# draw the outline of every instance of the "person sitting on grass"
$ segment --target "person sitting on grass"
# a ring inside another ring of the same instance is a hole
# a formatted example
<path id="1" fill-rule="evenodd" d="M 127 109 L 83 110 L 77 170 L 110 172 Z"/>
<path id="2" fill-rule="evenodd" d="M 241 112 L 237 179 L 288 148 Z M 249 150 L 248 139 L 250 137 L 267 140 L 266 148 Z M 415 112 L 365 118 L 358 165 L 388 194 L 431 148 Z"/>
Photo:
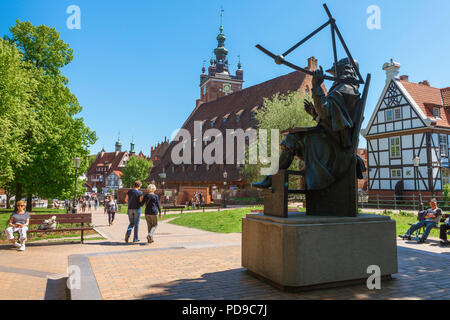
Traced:
<path id="1" fill-rule="evenodd" d="M 426 240 L 433 227 L 437 227 L 440 221 L 442 214 L 442 210 L 437 207 L 437 201 L 434 197 L 429 203 L 431 208 L 427 210 L 426 214 L 422 220 L 412 225 L 407 232 L 403 235 L 399 235 L 399 237 L 405 240 L 411 240 L 411 234 L 415 231 L 425 226 L 425 230 L 421 237 L 418 241 L 418 243 L 425 243 Z"/>
<path id="2" fill-rule="evenodd" d="M 8 240 L 20 251 L 25 251 L 25 242 L 27 239 L 27 232 L 30 218 L 30 214 L 24 210 L 26 205 L 25 201 L 17 201 L 17 212 L 12 213 L 10 217 L 9 223 L 9 227 L 5 231 Z M 20 243 L 17 243 L 14 235 L 15 231 L 19 233 L 20 237 L 19 239 Z"/>

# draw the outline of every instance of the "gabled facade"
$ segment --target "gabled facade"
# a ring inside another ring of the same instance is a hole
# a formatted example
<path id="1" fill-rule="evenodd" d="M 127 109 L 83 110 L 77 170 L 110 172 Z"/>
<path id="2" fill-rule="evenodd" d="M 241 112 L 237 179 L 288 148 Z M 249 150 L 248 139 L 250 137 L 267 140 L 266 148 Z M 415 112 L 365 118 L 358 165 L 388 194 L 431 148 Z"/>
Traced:
<path id="1" fill-rule="evenodd" d="M 122 182 L 121 177 L 123 173 L 122 172 L 117 170 L 113 170 L 111 174 L 110 174 L 106 177 L 106 181 L 105 188 L 107 192 L 110 192 L 112 190 L 113 192 L 117 192 L 117 190 L 123 187 L 123 183 Z"/>
<path id="2" fill-rule="evenodd" d="M 368 185 L 370 194 L 394 194 L 397 183 L 403 181 L 404 194 L 416 193 L 420 191 L 424 194 L 441 194 L 444 185 L 449 183 L 448 159 L 449 155 L 448 148 L 450 131 L 449 114 L 450 105 L 448 95 L 450 88 L 440 89 L 431 87 L 428 81 L 416 83 L 410 82 L 408 76 L 399 76 L 400 63 L 392 61 L 383 65 L 387 75 L 386 84 L 366 129 L 361 131 L 367 142 Z M 417 171 L 413 161 L 417 156 L 420 160 Z"/>
<path id="3" fill-rule="evenodd" d="M 102 148 L 102 151 L 98 153 L 94 161 L 88 170 L 87 174 L 87 178 L 86 185 L 91 191 L 97 189 L 99 193 L 101 187 L 103 193 L 107 193 L 107 178 L 111 176 L 115 170 L 116 171 L 121 172 L 126 165 L 129 159 L 129 155 L 127 151 L 122 152 L 122 151 L 117 150 L 114 152 L 106 152 Z"/>

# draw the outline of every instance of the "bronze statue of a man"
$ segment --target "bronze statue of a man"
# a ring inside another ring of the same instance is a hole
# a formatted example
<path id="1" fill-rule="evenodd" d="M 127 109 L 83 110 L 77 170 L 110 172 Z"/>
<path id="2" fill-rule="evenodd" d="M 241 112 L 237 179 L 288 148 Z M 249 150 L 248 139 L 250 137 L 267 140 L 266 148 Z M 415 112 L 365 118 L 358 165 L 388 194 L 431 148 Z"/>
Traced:
<path id="1" fill-rule="evenodd" d="M 305 103 L 305 110 L 309 113 L 319 122 L 315 128 L 303 128 L 291 129 L 280 145 L 282 150 L 279 161 L 279 170 L 289 169 L 295 155 L 305 162 L 305 174 L 306 186 L 308 190 L 322 190 L 341 178 L 348 171 L 353 157 L 352 135 L 354 126 L 353 117 L 360 99 L 359 84 L 356 71 L 348 58 L 341 60 L 329 70 L 325 71 L 336 77 L 338 81 L 334 82 L 327 95 L 323 91 L 322 86 L 324 75 L 322 67 L 314 72 L 312 82 L 313 86 L 312 93 L 314 104 L 309 102 Z M 272 183 L 270 175 L 263 180 L 252 185 L 258 188 L 270 188 Z M 357 169 L 360 178 L 365 165 L 358 156 Z M 359 63 L 355 62 L 357 68 Z"/>

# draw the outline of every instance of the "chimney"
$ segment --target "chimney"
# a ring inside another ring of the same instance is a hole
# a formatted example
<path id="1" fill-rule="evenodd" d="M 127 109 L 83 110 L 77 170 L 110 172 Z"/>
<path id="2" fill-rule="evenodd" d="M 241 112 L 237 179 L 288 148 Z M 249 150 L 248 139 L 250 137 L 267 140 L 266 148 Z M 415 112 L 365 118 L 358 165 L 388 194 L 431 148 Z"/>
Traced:
<path id="1" fill-rule="evenodd" d="M 423 80 L 425 81 L 419 82 L 419 84 L 424 85 L 430 87 L 430 84 L 428 80 Z"/>
<path id="2" fill-rule="evenodd" d="M 385 72 L 386 70 L 386 82 L 392 79 L 396 80 L 400 79 L 399 76 L 399 72 L 401 65 L 400 63 L 393 61 L 393 59 L 391 59 L 390 62 L 385 63 L 382 68 Z"/>
<path id="3" fill-rule="evenodd" d="M 307 69 L 310 71 L 314 71 L 318 69 L 318 62 L 317 64 L 318 60 L 313 56 L 307 59 L 308 63 L 308 65 Z"/>
<path id="4" fill-rule="evenodd" d="M 400 78 L 400 80 L 405 81 L 409 81 L 409 76 L 407 75 L 401 75 Z"/>

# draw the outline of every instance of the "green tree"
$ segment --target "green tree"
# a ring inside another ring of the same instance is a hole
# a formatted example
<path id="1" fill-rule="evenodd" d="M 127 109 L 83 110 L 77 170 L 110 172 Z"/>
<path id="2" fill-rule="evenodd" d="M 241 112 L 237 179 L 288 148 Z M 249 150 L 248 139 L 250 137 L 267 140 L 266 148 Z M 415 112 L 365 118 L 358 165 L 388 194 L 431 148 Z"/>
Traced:
<path id="1" fill-rule="evenodd" d="M 28 150 L 22 143 L 28 128 L 34 124 L 35 118 L 28 108 L 29 104 L 33 97 L 37 84 L 32 77 L 29 64 L 22 61 L 22 56 L 15 46 L 7 41 L 0 39 L 0 141 L 0 187 L 9 190 L 14 179 L 14 169 L 23 166 L 28 157 Z"/>
<path id="2" fill-rule="evenodd" d="M 255 118 L 257 120 L 259 129 L 264 129 L 268 130 L 268 144 L 270 147 L 270 129 L 278 129 L 280 132 L 279 141 L 281 142 L 283 138 L 281 134 L 282 131 L 290 128 L 301 127 L 311 127 L 317 125 L 317 124 L 309 114 L 304 110 L 304 100 L 312 101 L 309 95 L 303 96 L 298 92 L 296 91 L 283 94 L 278 93 L 269 98 L 264 98 L 262 108 L 256 111 Z M 241 170 L 244 179 L 250 183 L 255 182 L 261 179 L 260 171 L 261 163 L 256 164 L 246 164 Z M 290 169 L 299 169 L 300 164 L 296 161 L 294 161 Z M 257 148 L 257 144 L 252 146 L 248 148 Z"/>
<path id="3" fill-rule="evenodd" d="M 133 187 L 135 181 L 138 180 L 142 181 L 143 185 L 141 187 L 146 188 L 148 184 L 146 181 L 149 175 L 149 170 L 152 165 L 152 161 L 139 157 L 135 156 L 131 156 L 125 167 L 122 171 L 122 175 L 121 179 L 124 186 L 129 188 Z"/>
<path id="4" fill-rule="evenodd" d="M 16 170 L 15 174 L 16 196 L 22 198 L 22 193 L 27 195 L 30 207 L 32 194 L 47 198 L 60 198 L 73 193 L 75 170 L 72 166 L 72 160 L 77 154 L 82 160 L 79 173 L 85 172 L 88 165 L 88 147 L 96 141 L 96 134 L 85 126 L 83 119 L 76 117 L 82 109 L 75 95 L 71 93 L 68 87 L 68 79 L 62 75 L 61 69 L 73 60 L 73 52 L 65 42 L 59 38 L 59 33 L 53 28 L 42 26 L 35 27 L 31 23 L 17 21 L 16 25 L 10 28 L 11 36 L 10 41 L 15 44 L 22 52 L 24 60 L 33 66 L 32 71 L 32 79 L 38 84 L 28 107 L 36 121 L 31 123 L 25 130 L 25 136 L 21 143 L 28 152 L 29 156 L 25 164 Z"/>

